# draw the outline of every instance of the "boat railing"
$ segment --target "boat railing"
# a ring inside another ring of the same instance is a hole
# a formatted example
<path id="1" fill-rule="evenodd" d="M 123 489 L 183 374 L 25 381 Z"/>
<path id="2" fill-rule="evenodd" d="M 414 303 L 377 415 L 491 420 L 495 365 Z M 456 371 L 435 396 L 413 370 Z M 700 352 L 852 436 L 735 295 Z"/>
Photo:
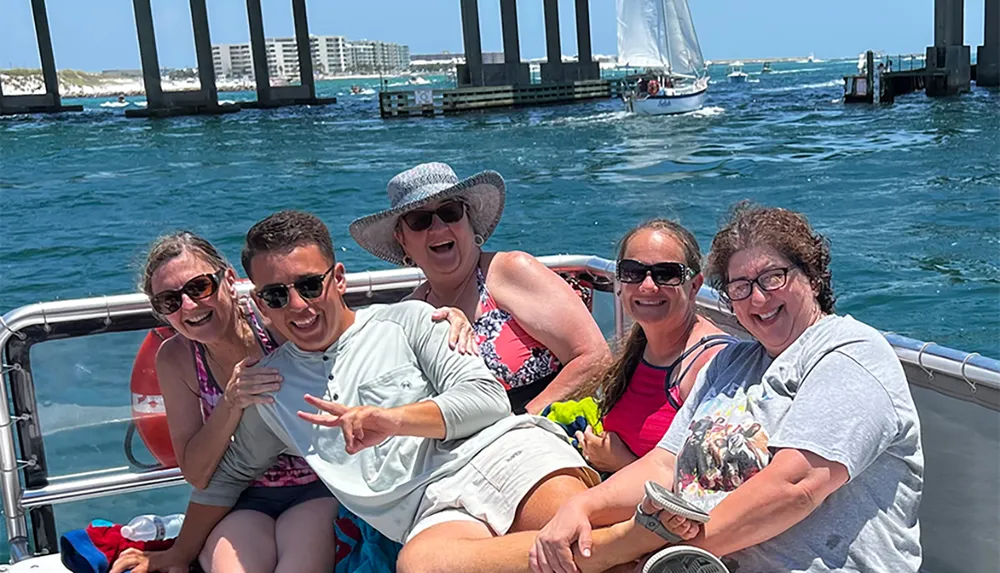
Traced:
<path id="1" fill-rule="evenodd" d="M 30 355 L 32 347 L 43 342 L 109 333 L 146 330 L 160 325 L 143 293 L 29 304 L 8 312 L 0 320 L 0 342 L 3 382 L 0 386 L 0 482 L 2 489 L 2 504 L 11 558 L 15 563 L 33 555 L 57 552 L 58 540 L 53 513 L 53 505 L 180 484 L 183 480 L 179 468 L 158 468 L 146 471 L 102 471 L 60 476 L 49 476 L 39 418 Z M 1000 411 L 1000 361 L 888 333 L 886 337 L 893 346 L 912 383 L 946 395 Z M 422 272 L 415 268 L 348 273 L 346 301 L 353 307 L 398 301 L 424 280 Z M 561 255 L 538 258 L 557 272 L 572 273 L 612 300 L 614 334 L 620 338 L 628 326 L 616 289 L 615 262 L 593 256 Z M 697 297 L 700 311 L 731 333 L 747 336 L 715 292 L 705 286 Z M 245 281 L 238 284 L 239 291 L 245 295 L 251 286 Z"/>

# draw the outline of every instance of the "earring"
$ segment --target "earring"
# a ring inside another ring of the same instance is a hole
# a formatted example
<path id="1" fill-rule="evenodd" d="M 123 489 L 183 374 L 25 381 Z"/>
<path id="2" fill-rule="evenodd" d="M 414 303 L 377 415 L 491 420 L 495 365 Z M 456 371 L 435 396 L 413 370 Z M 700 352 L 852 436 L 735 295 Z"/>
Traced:
<path id="1" fill-rule="evenodd" d="M 485 238 L 481 235 L 477 233 L 477 234 L 474 235 L 474 242 L 477 247 L 481 247 L 484 243 L 485 242 Z"/>
<path id="2" fill-rule="evenodd" d="M 412 258 L 407 255 L 403 255 L 402 262 L 404 266 L 411 267 L 415 266 L 415 264 Z"/>

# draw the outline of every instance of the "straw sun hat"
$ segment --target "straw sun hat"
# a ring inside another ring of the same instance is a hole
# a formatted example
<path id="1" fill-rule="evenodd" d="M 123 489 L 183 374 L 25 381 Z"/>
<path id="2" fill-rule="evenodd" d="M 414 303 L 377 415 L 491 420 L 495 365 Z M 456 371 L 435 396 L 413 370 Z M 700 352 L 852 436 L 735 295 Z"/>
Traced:
<path id="1" fill-rule="evenodd" d="M 349 226 L 350 234 L 361 247 L 378 257 L 398 265 L 403 265 L 405 253 L 393 235 L 400 217 L 404 214 L 436 201 L 453 198 L 460 198 L 467 206 L 466 213 L 474 231 L 484 242 L 492 234 L 500 219 L 504 207 L 505 191 L 504 181 L 498 172 L 487 170 L 460 181 L 450 166 L 442 163 L 425 163 L 398 174 L 388 182 L 387 191 L 391 205 L 389 209 L 357 219 Z"/>

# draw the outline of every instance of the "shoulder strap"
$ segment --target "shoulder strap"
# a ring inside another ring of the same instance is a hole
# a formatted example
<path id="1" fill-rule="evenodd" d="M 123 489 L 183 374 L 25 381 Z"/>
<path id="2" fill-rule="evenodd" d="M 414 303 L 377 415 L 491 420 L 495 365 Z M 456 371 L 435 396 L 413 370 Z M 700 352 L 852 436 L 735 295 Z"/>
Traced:
<path id="1" fill-rule="evenodd" d="M 254 308 L 249 299 L 247 299 L 244 306 L 246 315 L 263 354 L 267 355 L 274 351 L 278 346 L 270 334 L 259 319 Z"/>
<path id="2" fill-rule="evenodd" d="M 681 405 L 677 403 L 670 391 L 679 381 L 683 380 L 693 365 L 704 352 L 713 347 L 732 344 L 740 340 L 736 337 L 726 334 L 719 335 L 709 335 L 704 337 L 683 352 L 681 356 L 672 364 L 668 373 L 665 383 L 665 390 L 668 400 L 674 408 L 679 409 Z M 682 364 L 683 360 L 693 353 L 697 349 L 697 354 L 681 372 L 677 377 L 672 376 L 675 367 Z"/>
<path id="3" fill-rule="evenodd" d="M 213 389 L 219 392 L 223 391 L 216 381 L 209 367 L 204 347 L 201 343 L 191 341 L 195 363 L 195 368 L 200 394 L 206 390 Z"/>

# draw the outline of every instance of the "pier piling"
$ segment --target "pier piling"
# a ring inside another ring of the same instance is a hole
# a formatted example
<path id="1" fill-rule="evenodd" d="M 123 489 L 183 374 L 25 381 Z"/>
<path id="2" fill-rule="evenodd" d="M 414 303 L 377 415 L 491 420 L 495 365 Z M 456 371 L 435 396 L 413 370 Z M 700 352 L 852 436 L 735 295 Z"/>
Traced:
<path id="1" fill-rule="evenodd" d="M 0 115 L 9 115 L 25 113 L 53 113 L 65 111 L 82 111 L 82 105 L 63 105 L 59 92 L 59 85 L 47 16 L 45 0 L 31 0 L 32 17 L 36 34 L 36 39 L 42 70 L 45 93 L 36 95 L 11 95 L 5 96 L 0 87 Z"/>
<path id="2" fill-rule="evenodd" d="M 316 96 L 315 81 L 312 64 L 312 57 L 305 0 L 292 0 L 294 27 L 299 68 L 300 86 L 271 86 L 264 32 L 261 0 L 247 0 L 247 10 L 257 95 L 257 101 L 243 102 L 241 107 L 254 108 L 272 108 L 291 105 L 323 105 L 336 103 L 336 98 L 320 98 Z"/>
<path id="3" fill-rule="evenodd" d="M 540 75 L 542 83 L 563 81 L 561 51 L 561 45 L 559 25 L 558 0 L 543 0 L 544 18 L 544 27 L 546 46 L 546 61 L 540 65 Z"/>
<path id="4" fill-rule="evenodd" d="M 150 0 L 133 0 L 133 4 L 147 106 L 143 108 L 125 110 L 125 117 L 166 117 L 182 115 L 219 114 L 239 111 L 239 105 L 219 105 L 211 49 L 211 42 L 205 0 L 189 0 L 200 86 L 198 90 L 190 90 L 169 92 L 162 89 L 162 84 Z"/>
<path id="5" fill-rule="evenodd" d="M 465 65 L 457 65 L 457 81 L 459 86 L 482 86 L 486 85 L 483 62 L 477 0 L 460 0 L 461 21 L 463 36 L 463 45 L 465 60 Z"/>
<path id="6" fill-rule="evenodd" d="M 516 6 L 516 0 L 500 0 L 501 18 L 504 52 L 505 84 L 514 86 L 531 85 L 530 69 L 527 63 L 521 63 L 520 54 L 519 35 Z"/>
<path id="7" fill-rule="evenodd" d="M 984 44 L 978 47 L 977 54 L 977 69 L 976 82 L 978 86 L 991 87 L 1000 86 L 1000 0 L 985 0 L 984 21 Z"/>
<path id="8" fill-rule="evenodd" d="M 927 72 L 926 92 L 928 96 L 945 96 L 969 91 L 971 76 L 971 55 L 969 46 L 964 45 L 964 0 L 935 0 L 934 9 L 934 45 L 927 48 L 926 52 Z"/>

